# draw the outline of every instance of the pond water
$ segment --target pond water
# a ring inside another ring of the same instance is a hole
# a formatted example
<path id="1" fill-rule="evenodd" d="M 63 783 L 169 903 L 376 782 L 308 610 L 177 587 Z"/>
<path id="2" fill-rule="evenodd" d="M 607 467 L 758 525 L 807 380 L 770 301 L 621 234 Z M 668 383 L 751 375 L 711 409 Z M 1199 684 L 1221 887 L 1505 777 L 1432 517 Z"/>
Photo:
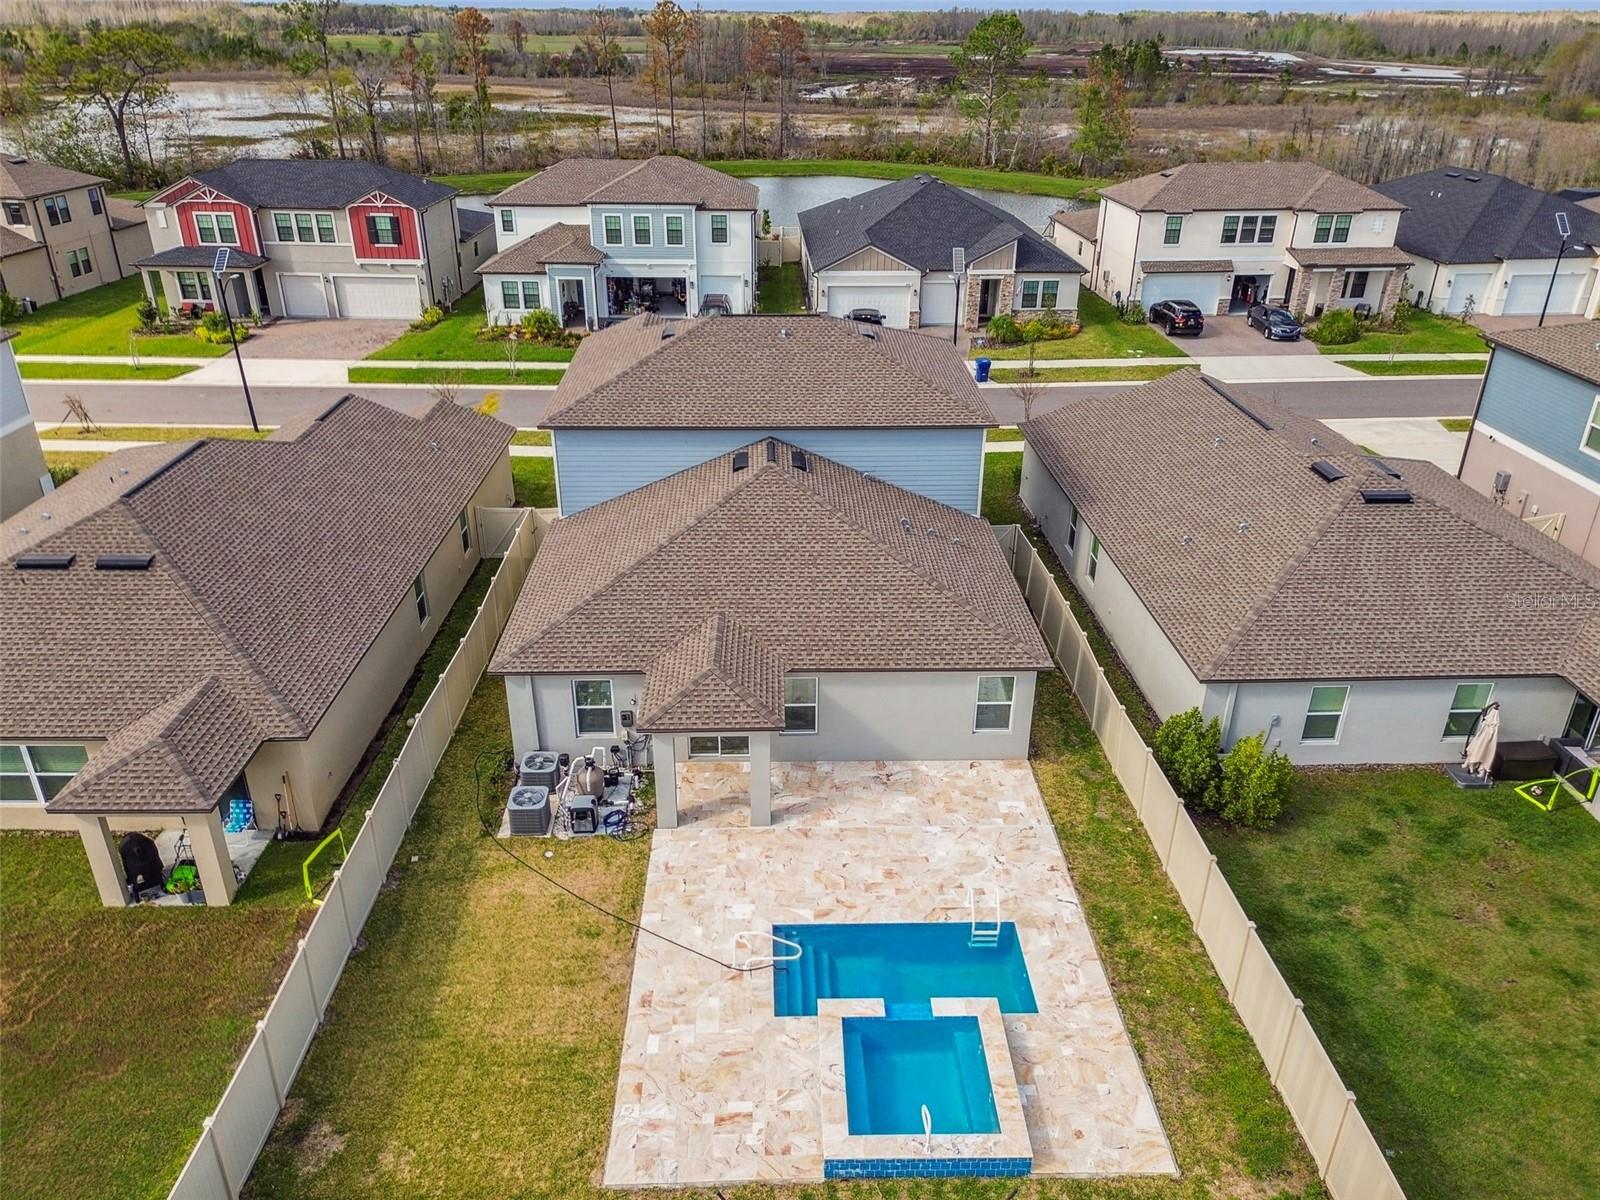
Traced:
<path id="1" fill-rule="evenodd" d="M 761 206 L 770 211 L 773 226 L 797 226 L 800 211 L 841 198 L 853 196 L 883 185 L 885 180 L 826 175 L 803 177 L 754 177 L 747 180 L 759 188 Z M 1051 214 L 1063 208 L 1078 209 L 1087 207 L 1085 202 L 985 189 L 968 189 L 985 200 L 1018 217 L 1033 230 L 1042 230 Z"/>

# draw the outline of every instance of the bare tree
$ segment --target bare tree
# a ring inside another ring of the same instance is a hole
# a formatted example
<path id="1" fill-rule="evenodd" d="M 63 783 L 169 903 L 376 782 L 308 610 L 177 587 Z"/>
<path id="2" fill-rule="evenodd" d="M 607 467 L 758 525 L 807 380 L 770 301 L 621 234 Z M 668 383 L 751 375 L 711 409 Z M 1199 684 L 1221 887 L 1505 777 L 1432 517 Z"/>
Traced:
<path id="1" fill-rule="evenodd" d="M 605 81 L 610 106 L 614 153 L 620 158 L 620 138 L 614 89 L 615 76 L 625 63 L 626 59 L 619 42 L 619 22 L 613 9 L 595 8 L 588 27 L 583 36 L 583 43 Z"/>
<path id="2" fill-rule="evenodd" d="M 382 49 L 359 54 L 351 66 L 354 95 L 365 125 L 368 156 L 373 163 L 387 165 L 387 138 L 383 126 L 388 105 L 389 87 L 394 75 L 395 57 L 386 46 Z"/>
<path id="3" fill-rule="evenodd" d="M 288 19 L 283 35 L 290 44 L 305 43 L 312 57 L 305 62 L 295 64 L 302 74 L 313 63 L 321 66 L 326 97 L 339 158 L 346 157 L 342 104 L 334 79 L 333 56 L 329 38 L 330 26 L 335 11 L 342 0 L 285 0 L 279 7 Z"/>
<path id="4" fill-rule="evenodd" d="M 804 27 L 792 17 L 785 14 L 774 18 L 771 24 L 773 57 L 777 77 L 779 106 L 778 125 L 778 157 L 783 158 L 786 153 L 786 139 L 788 123 L 787 101 L 799 68 L 810 59 L 805 50 L 806 39 Z"/>
<path id="5" fill-rule="evenodd" d="M 692 18 L 673 0 L 660 0 L 642 22 L 648 38 L 654 74 L 664 77 L 669 110 L 669 137 L 672 150 L 677 150 L 676 135 L 675 96 L 678 69 L 682 66 L 690 38 Z"/>

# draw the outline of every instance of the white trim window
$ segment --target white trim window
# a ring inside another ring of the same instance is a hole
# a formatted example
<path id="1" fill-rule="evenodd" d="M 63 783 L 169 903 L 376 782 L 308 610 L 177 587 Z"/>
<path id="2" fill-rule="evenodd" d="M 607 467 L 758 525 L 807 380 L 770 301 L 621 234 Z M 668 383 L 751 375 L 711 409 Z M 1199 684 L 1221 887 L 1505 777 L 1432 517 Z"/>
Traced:
<path id="1" fill-rule="evenodd" d="M 750 736 L 742 734 L 707 734 L 703 735 L 690 735 L 689 740 L 689 757 L 693 759 L 714 758 L 747 758 L 750 754 Z"/>
<path id="2" fill-rule="evenodd" d="M 509 310 L 525 309 L 530 310 L 541 308 L 539 283 L 534 280 L 501 280 L 501 308 Z"/>
<path id="3" fill-rule="evenodd" d="M 1300 739 L 1302 743 L 1337 743 L 1340 739 L 1350 689 L 1348 685 L 1319 685 L 1312 687 Z"/>
<path id="4" fill-rule="evenodd" d="M 814 676 L 809 677 L 789 676 L 784 679 L 784 734 L 816 734 L 818 730 L 818 679 Z"/>
<path id="5" fill-rule="evenodd" d="M 680 247 L 685 245 L 684 220 L 681 215 L 669 214 L 664 217 L 665 231 L 665 245 Z"/>
<path id="6" fill-rule="evenodd" d="M 1600 394 L 1596 394 L 1580 446 L 1583 451 L 1593 456 L 1600 457 Z"/>
<path id="7" fill-rule="evenodd" d="M 66 253 L 66 260 L 72 277 L 76 278 L 90 274 L 93 270 L 88 247 L 70 250 Z"/>
<path id="8" fill-rule="evenodd" d="M 378 212 L 366 215 L 366 226 L 370 243 L 374 247 L 399 247 L 402 243 L 401 225 L 396 214 Z"/>
<path id="9" fill-rule="evenodd" d="M 727 214 L 712 214 L 710 220 L 711 242 L 715 244 L 727 244 L 729 240 L 729 220 Z"/>
<path id="10" fill-rule="evenodd" d="M 182 301 L 211 301 L 213 297 L 210 284 L 210 277 L 206 272 L 178 271 L 175 275 Z"/>
<path id="11" fill-rule="evenodd" d="M 995 732 L 1010 732 L 1012 725 L 1016 677 L 1012 675 L 979 676 L 977 684 L 974 731 L 982 733 Z"/>
<path id="12" fill-rule="evenodd" d="M 1045 280 L 1027 280 L 1022 283 L 1021 309 L 1055 309 L 1058 303 L 1060 281 L 1055 278 Z"/>
<path id="13" fill-rule="evenodd" d="M 1069 522 L 1066 538 L 1067 560 L 1070 564 L 1075 555 L 1079 517 L 1079 513 L 1074 502 L 1068 500 Z"/>
<path id="14" fill-rule="evenodd" d="M 623 246 L 623 219 L 620 213 L 607 213 L 602 216 L 603 236 L 603 244 L 610 246 Z"/>
<path id="15" fill-rule="evenodd" d="M 574 726 L 577 736 L 613 736 L 616 729 L 614 698 L 612 682 L 609 678 L 577 679 L 573 680 Z"/>
<path id="16" fill-rule="evenodd" d="M 1093 582 L 1097 577 L 1101 545 L 1100 540 L 1091 533 L 1091 545 L 1086 570 L 1088 581 Z"/>
<path id="17" fill-rule="evenodd" d="M 0 745 L 0 804 L 44 804 L 58 794 L 87 761 L 87 753 L 82 745 L 55 744 L 51 745 L 29 745 L 6 743 Z"/>
<path id="18" fill-rule="evenodd" d="M 239 245 L 239 237 L 234 215 L 230 212 L 212 211 L 196 211 L 193 215 L 197 238 L 201 244 L 235 246 Z"/>
<path id="19" fill-rule="evenodd" d="M 1241 214 L 1231 214 L 1224 217 L 1221 235 L 1221 244 L 1270 244 L 1275 240 L 1277 215 Z"/>
<path id="20" fill-rule="evenodd" d="M 634 246 L 648 246 L 652 244 L 652 222 L 649 214 L 635 214 L 632 219 L 633 241 Z"/>
<path id="21" fill-rule="evenodd" d="M 1490 702 L 1494 686 L 1492 682 L 1460 683 L 1455 689 L 1442 734 L 1442 739 L 1464 739 L 1468 737 L 1479 714 Z"/>
<path id="22" fill-rule="evenodd" d="M 1313 238 L 1314 244 L 1343 244 L 1348 242 L 1354 214 L 1318 214 L 1314 229 Z"/>
<path id="23" fill-rule="evenodd" d="M 472 548 L 471 531 L 471 524 L 468 511 L 464 508 L 458 515 L 458 529 L 461 541 L 463 553 L 470 553 Z"/>
<path id="24" fill-rule="evenodd" d="M 425 626 L 428 622 L 430 614 L 430 609 L 424 577 L 420 572 L 414 579 L 412 591 L 420 626 Z"/>
<path id="25" fill-rule="evenodd" d="M 508 233 L 515 233 L 515 215 L 514 210 L 508 207 L 504 207 L 500 209 L 500 231 Z"/>

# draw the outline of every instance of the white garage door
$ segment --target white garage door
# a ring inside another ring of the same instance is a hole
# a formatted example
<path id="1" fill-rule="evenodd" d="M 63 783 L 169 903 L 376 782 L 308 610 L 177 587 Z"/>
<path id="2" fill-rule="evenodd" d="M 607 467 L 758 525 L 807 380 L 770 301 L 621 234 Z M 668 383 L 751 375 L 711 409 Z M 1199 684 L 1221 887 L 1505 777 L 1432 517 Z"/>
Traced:
<path id="1" fill-rule="evenodd" d="M 1462 312 L 1470 295 L 1472 299 L 1473 311 L 1478 314 L 1484 313 L 1486 305 L 1486 296 L 1492 276 L 1488 273 L 1457 273 L 1453 278 L 1446 302 L 1444 312 L 1451 314 L 1458 314 Z"/>
<path id="2" fill-rule="evenodd" d="M 1584 278 L 1584 272 L 1557 274 L 1553 290 L 1549 274 L 1517 274 L 1510 278 L 1503 310 L 1505 315 L 1538 314 L 1543 308 L 1547 291 L 1550 295 L 1548 312 L 1556 314 L 1568 314 L 1577 312 Z"/>
<path id="3" fill-rule="evenodd" d="M 279 279 L 281 289 L 284 315 L 290 317 L 315 318 L 325 318 L 329 316 L 325 291 L 320 275 L 298 275 L 280 274 Z"/>
<path id="4" fill-rule="evenodd" d="M 1147 274 L 1142 283 L 1140 300 L 1147 313 L 1151 306 L 1162 300 L 1186 300 L 1195 304 L 1208 316 L 1215 313 L 1221 290 L 1221 278 L 1214 274 L 1175 274 Z"/>
<path id="5" fill-rule="evenodd" d="M 955 281 L 938 281 L 928 278 L 922 284 L 920 302 L 920 324 L 924 326 L 951 325 L 955 323 L 957 297 Z"/>
<path id="6" fill-rule="evenodd" d="M 369 318 L 414 319 L 420 315 L 419 289 L 416 280 L 410 277 L 374 278 L 340 276 L 335 278 L 335 293 L 340 316 L 348 318 Z"/>
<path id="7" fill-rule="evenodd" d="M 883 314 L 887 324 L 901 329 L 909 326 L 910 285 L 863 286 L 859 285 L 835 285 L 828 287 L 827 312 L 836 316 L 847 316 L 853 309 L 875 309 Z"/>
<path id="8" fill-rule="evenodd" d="M 743 295 L 743 280 L 742 276 L 716 275 L 701 275 L 698 280 L 699 294 L 702 302 L 707 295 L 721 294 L 729 298 L 734 313 L 741 313 L 745 311 Z"/>

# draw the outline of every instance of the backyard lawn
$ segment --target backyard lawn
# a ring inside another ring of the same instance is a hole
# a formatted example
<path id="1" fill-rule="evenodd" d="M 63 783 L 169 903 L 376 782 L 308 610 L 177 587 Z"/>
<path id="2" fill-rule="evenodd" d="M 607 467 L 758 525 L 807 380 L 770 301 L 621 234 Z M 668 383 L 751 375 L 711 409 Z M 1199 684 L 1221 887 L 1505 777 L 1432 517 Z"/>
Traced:
<path id="1" fill-rule="evenodd" d="M 550 508 L 556 505 L 556 495 L 554 473 L 554 459 L 550 457 L 518 457 L 510 458 L 516 502 L 521 507 Z"/>
<path id="2" fill-rule="evenodd" d="M 1367 332 L 1354 342 L 1342 345 L 1319 345 L 1320 353 L 1334 355 L 1377 355 L 1393 353 L 1488 353 L 1489 348 L 1476 328 L 1459 320 L 1434 314 L 1425 310 L 1412 310 L 1405 333 Z"/>
<path id="3" fill-rule="evenodd" d="M 760 313 L 799 313 L 805 310 L 805 297 L 803 271 L 799 262 L 760 266 L 756 311 Z"/>
<path id="4" fill-rule="evenodd" d="M 15 324 L 17 336 L 11 343 L 16 355 L 56 355 L 129 356 L 131 335 L 138 326 L 136 308 L 144 293 L 140 277 L 132 276 L 41 307 L 37 312 L 22 315 Z M 229 354 L 229 347 L 207 343 L 190 334 L 139 337 L 137 345 L 141 357 L 206 358 Z"/>
<path id="5" fill-rule="evenodd" d="M 1595 1115 L 1600 1108 L 1600 824 L 1577 807 L 1542 814 L 1502 785 L 1486 792 L 1462 792 L 1435 770 L 1413 769 L 1303 773 L 1287 820 L 1270 833 L 1206 828 L 1211 849 L 1346 1081 L 1411 1200 L 1497 1200 L 1503 1196 L 1551 1200 L 1600 1195 L 1600 1157 L 1595 1154 Z"/>
<path id="6" fill-rule="evenodd" d="M 454 310 L 432 329 L 404 333 L 394 341 L 367 356 L 370 360 L 459 361 L 482 361 L 506 364 L 506 350 L 503 343 L 478 341 L 476 333 L 485 323 L 484 292 L 479 286 L 456 302 Z M 518 349 L 518 361 L 524 363 L 537 361 L 564 362 L 572 359 L 573 351 L 567 348 L 523 343 Z"/>
<path id="7" fill-rule="evenodd" d="M 1102 184 L 1105 180 L 939 165 L 864 160 L 790 159 L 749 159 L 709 161 L 706 165 L 739 178 L 837 175 L 889 180 L 903 179 L 916 174 L 930 174 L 962 188 L 981 188 L 1071 199 L 1080 197 L 1087 191 Z"/>
<path id="8" fill-rule="evenodd" d="M 1080 333 L 1072 338 L 1037 342 L 1033 351 L 1038 361 L 1072 358 L 1186 358 L 1188 354 L 1147 323 L 1129 325 L 1121 320 L 1112 305 L 1084 288 L 1080 293 L 1079 306 Z M 972 356 L 999 359 L 1028 359 L 1030 347 L 1020 344 L 973 349 Z"/>

